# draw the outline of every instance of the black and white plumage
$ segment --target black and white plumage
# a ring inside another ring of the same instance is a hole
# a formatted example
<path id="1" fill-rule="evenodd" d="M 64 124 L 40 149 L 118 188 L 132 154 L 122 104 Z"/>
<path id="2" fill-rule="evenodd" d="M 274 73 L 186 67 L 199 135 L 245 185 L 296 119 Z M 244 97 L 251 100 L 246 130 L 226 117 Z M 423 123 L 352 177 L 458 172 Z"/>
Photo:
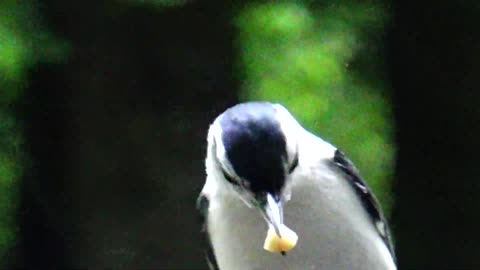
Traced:
<path id="1" fill-rule="evenodd" d="M 282 105 L 263 102 L 249 102 L 234 106 L 216 118 L 209 130 L 206 164 L 207 179 L 196 204 L 205 220 L 203 228 L 209 247 L 207 253 L 210 268 L 226 270 L 303 269 L 324 269 L 389 270 L 396 269 L 394 252 L 388 226 L 376 199 L 352 163 L 338 149 L 304 129 Z M 284 256 L 263 250 L 263 244 L 269 224 L 277 227 L 279 223 L 284 223 L 299 235 L 298 245 Z"/>

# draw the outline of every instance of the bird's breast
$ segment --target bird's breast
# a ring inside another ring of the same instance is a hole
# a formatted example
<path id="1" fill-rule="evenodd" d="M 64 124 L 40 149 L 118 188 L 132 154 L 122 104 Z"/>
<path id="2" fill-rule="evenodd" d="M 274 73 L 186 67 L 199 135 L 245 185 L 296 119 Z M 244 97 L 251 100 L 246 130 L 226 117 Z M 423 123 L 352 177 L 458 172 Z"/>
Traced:
<path id="1" fill-rule="evenodd" d="M 374 228 L 350 186 L 332 172 L 325 173 L 328 167 L 311 167 L 297 173 L 291 183 L 292 198 L 285 204 L 284 213 L 284 223 L 298 234 L 298 245 L 284 256 L 263 250 L 263 243 L 267 233 L 268 227 L 257 209 L 247 207 L 237 196 L 230 196 L 215 198 L 221 200 L 216 208 L 209 212 L 209 231 L 218 263 L 222 270 L 285 269 L 356 269 L 361 270 L 390 269 L 384 257 L 386 247 Z"/>

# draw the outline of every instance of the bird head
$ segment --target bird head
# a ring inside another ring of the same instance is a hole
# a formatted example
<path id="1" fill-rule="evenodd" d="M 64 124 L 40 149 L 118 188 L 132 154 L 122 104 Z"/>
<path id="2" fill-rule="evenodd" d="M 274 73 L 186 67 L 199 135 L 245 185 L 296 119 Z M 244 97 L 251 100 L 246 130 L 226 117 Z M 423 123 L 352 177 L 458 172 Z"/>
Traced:
<path id="1" fill-rule="evenodd" d="M 280 237 L 279 227 L 283 222 L 283 205 L 289 198 L 288 183 L 291 174 L 298 164 L 298 143 L 296 133 L 300 126 L 289 112 L 282 105 L 263 102 L 250 102 L 237 105 L 227 110 L 223 114 L 219 115 L 212 125 L 209 132 L 209 153 L 206 160 L 211 159 L 211 169 L 216 171 L 219 185 L 232 191 L 238 196 L 250 207 L 257 208 L 268 224 L 272 226 Z"/>

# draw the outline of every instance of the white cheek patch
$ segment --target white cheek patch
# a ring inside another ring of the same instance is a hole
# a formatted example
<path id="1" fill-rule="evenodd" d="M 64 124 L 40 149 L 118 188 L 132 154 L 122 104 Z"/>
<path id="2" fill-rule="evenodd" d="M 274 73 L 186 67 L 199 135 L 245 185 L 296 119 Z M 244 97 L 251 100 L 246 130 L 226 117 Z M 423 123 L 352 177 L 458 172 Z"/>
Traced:
<path id="1" fill-rule="evenodd" d="M 219 117 L 211 126 L 209 134 L 209 142 L 208 140 L 209 145 L 215 145 L 215 152 L 212 151 L 212 155 L 215 155 L 215 158 L 220 162 L 224 169 L 226 169 L 228 173 L 233 174 L 234 174 L 234 172 L 233 167 L 229 161 L 226 157 L 226 151 L 224 146 L 221 142 L 222 138 L 222 130 L 219 124 L 218 124 L 221 119 L 221 117 Z"/>
<path id="2" fill-rule="evenodd" d="M 385 223 L 379 220 L 380 221 L 377 221 L 375 225 L 376 225 L 376 227 L 380 234 L 384 237 L 386 237 L 386 232 Z"/>
<path id="3" fill-rule="evenodd" d="M 285 202 L 287 202 L 291 200 L 292 194 L 291 189 L 291 185 L 290 183 L 286 183 L 286 184 L 283 191 L 283 198 Z"/>
<path id="4" fill-rule="evenodd" d="M 245 192 L 238 192 L 240 198 L 245 205 L 247 205 L 248 208 L 253 208 L 255 207 L 253 203 L 252 202 L 252 196 L 251 196 Z"/>
<path id="5" fill-rule="evenodd" d="M 287 153 L 290 160 L 288 160 L 288 164 L 291 164 L 298 150 L 298 143 L 297 139 L 298 137 L 298 133 L 301 129 L 300 125 L 286 108 L 279 104 L 275 104 L 274 107 L 276 108 L 278 121 L 281 129 L 285 135 Z"/>

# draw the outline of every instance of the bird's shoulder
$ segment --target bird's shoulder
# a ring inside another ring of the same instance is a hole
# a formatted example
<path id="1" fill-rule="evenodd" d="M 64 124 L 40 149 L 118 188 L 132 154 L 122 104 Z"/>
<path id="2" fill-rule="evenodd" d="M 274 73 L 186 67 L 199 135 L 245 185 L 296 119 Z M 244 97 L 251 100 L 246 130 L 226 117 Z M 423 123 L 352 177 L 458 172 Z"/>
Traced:
<path id="1" fill-rule="evenodd" d="M 355 191 L 367 213 L 371 218 L 374 225 L 379 234 L 384 241 L 395 261 L 395 255 L 391 236 L 388 224 L 378 200 L 375 196 L 366 182 L 362 178 L 358 170 L 350 159 L 347 158 L 343 152 L 338 149 L 336 149 L 331 163 L 342 172 L 347 180 Z"/>
<path id="2" fill-rule="evenodd" d="M 202 240 L 205 247 L 205 255 L 209 269 L 214 270 L 218 270 L 219 268 L 215 256 L 213 248 L 208 231 L 208 214 L 210 202 L 208 195 L 202 192 L 197 199 L 196 203 L 196 207 L 199 214 L 201 227 Z"/>

